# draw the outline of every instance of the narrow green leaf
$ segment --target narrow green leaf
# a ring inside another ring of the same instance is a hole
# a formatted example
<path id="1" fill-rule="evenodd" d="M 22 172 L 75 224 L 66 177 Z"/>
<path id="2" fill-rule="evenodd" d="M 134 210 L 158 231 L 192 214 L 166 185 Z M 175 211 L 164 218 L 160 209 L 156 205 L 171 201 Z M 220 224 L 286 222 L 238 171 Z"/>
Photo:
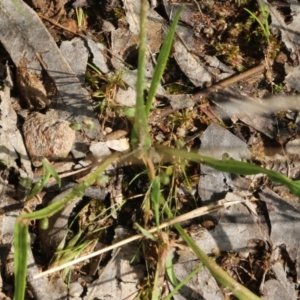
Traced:
<path id="1" fill-rule="evenodd" d="M 146 114 L 148 117 L 156 91 L 161 79 L 167 63 L 172 45 L 175 32 L 180 16 L 181 13 L 184 8 L 182 5 L 179 10 L 177 12 L 172 23 L 168 33 L 165 39 L 159 54 L 150 87 L 146 104 Z"/>
<path id="2" fill-rule="evenodd" d="M 17 220 L 14 227 L 14 254 L 15 276 L 15 287 L 14 300 L 24 300 L 25 294 L 26 281 L 27 267 L 27 260 L 28 234 L 28 230 L 27 226 L 22 224 Z"/>
<path id="3" fill-rule="evenodd" d="M 59 187 L 61 186 L 61 181 L 55 169 L 54 168 L 46 158 L 45 157 L 42 161 L 43 170 L 43 174 L 41 179 L 34 185 L 32 189 L 27 196 L 27 199 L 30 199 L 36 195 L 40 192 L 41 192 L 44 187 L 47 183 L 51 176 L 55 179 Z"/>
<path id="4" fill-rule="evenodd" d="M 219 171 L 231 173 L 235 174 L 248 175 L 253 175 L 261 173 L 266 175 L 274 182 L 287 186 L 292 193 L 299 197 L 300 197 L 300 180 L 294 181 L 291 180 L 287 177 L 275 171 L 269 170 L 256 165 L 232 159 L 228 160 L 219 160 L 203 155 L 182 150 L 174 149 L 166 147 L 160 145 L 156 145 L 157 150 L 168 155 L 174 156 L 185 159 L 205 164 Z"/>
<path id="5" fill-rule="evenodd" d="M 185 232 L 179 224 L 175 224 L 174 226 L 184 240 L 189 246 L 201 261 L 209 270 L 214 278 L 225 287 L 229 289 L 238 299 L 245 300 L 259 300 L 260 298 L 242 285 L 236 281 L 230 276 L 219 266 L 198 247 L 195 243 Z"/>
<path id="6" fill-rule="evenodd" d="M 142 227 L 137 223 L 134 223 L 135 225 L 141 232 L 144 236 L 154 241 L 158 240 L 152 235 L 152 234 Z"/>
<path id="7" fill-rule="evenodd" d="M 259 25 L 263 31 L 264 34 L 267 40 L 268 44 L 270 43 L 270 34 L 268 20 L 268 13 L 266 9 L 262 6 L 261 6 L 260 10 L 262 14 L 264 19 L 264 23 L 263 24 L 259 17 L 257 17 L 254 13 L 249 10 L 245 8 L 243 9 L 246 11 L 250 14 L 252 18 L 254 18 Z"/>
<path id="8" fill-rule="evenodd" d="M 59 211 L 68 203 L 72 201 L 77 197 L 83 196 L 86 188 L 93 184 L 104 170 L 113 162 L 117 160 L 119 154 L 116 152 L 109 157 L 92 173 L 86 178 L 84 182 L 75 187 L 64 197 L 58 201 L 55 202 L 41 210 L 26 214 L 21 215 L 19 218 L 26 220 L 38 220 L 46 218 L 51 216 Z"/>
<path id="9" fill-rule="evenodd" d="M 42 179 L 35 184 L 34 185 L 33 187 L 27 196 L 27 199 L 30 199 L 39 193 L 43 189 L 42 180 Z"/>
<path id="10" fill-rule="evenodd" d="M 55 258 L 50 266 L 53 267 L 69 261 L 78 255 L 78 254 L 82 249 L 82 245 L 80 245 L 76 247 L 76 244 L 82 236 L 82 231 L 79 231 L 67 244 L 65 247 L 66 240 L 66 236 L 62 241 L 62 242 L 57 249 L 55 254 Z"/>
<path id="11" fill-rule="evenodd" d="M 178 282 L 175 286 L 172 281 L 171 283 L 174 285 L 174 289 L 162 300 L 168 300 L 172 299 L 173 296 L 185 285 L 203 268 L 203 265 L 201 263 L 198 267 L 189 274 L 180 282 Z"/>
<path id="12" fill-rule="evenodd" d="M 179 283 L 175 275 L 173 265 L 172 259 L 171 252 L 168 252 L 167 254 L 165 266 L 166 268 L 166 272 L 170 281 L 171 282 L 173 286 L 177 286 Z"/>
<path id="13" fill-rule="evenodd" d="M 55 179 L 59 187 L 61 186 L 61 180 L 58 175 L 55 169 L 46 158 L 43 158 L 42 163 L 43 167 L 48 171 L 46 172 Z"/>

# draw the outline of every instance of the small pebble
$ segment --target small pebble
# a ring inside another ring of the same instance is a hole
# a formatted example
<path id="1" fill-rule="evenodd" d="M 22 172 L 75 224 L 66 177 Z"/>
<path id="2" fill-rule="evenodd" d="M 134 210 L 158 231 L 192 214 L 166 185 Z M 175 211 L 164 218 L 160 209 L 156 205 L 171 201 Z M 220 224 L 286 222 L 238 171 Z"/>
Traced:
<path id="1" fill-rule="evenodd" d="M 107 134 L 108 134 L 112 132 L 113 130 L 113 129 L 109 127 L 105 127 L 104 131 L 106 135 Z"/>
<path id="2" fill-rule="evenodd" d="M 52 160 L 65 158 L 69 153 L 75 140 L 75 131 L 70 128 L 67 121 L 56 119 L 54 115 L 50 112 L 45 115 L 38 112 L 33 112 L 28 116 L 23 125 L 23 131 L 25 139 L 25 144 L 28 152 L 32 160 L 33 165 L 37 167 L 41 165 L 41 161 L 43 157 Z"/>
<path id="3" fill-rule="evenodd" d="M 286 145 L 286 150 L 288 154 L 298 154 L 299 152 L 300 143 L 300 139 L 294 139 L 296 140 L 289 141 Z"/>
<path id="4" fill-rule="evenodd" d="M 69 296 L 74 297 L 79 297 L 83 292 L 83 288 L 80 283 L 76 282 L 74 282 L 69 285 Z"/>

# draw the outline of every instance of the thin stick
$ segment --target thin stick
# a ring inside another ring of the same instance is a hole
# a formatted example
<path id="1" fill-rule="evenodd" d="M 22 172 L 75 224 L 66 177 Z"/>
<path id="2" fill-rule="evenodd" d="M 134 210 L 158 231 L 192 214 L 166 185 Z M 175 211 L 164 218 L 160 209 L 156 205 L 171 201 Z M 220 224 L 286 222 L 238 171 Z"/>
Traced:
<path id="1" fill-rule="evenodd" d="M 41 18 L 47 21 L 60 28 L 73 34 L 74 35 L 80 36 L 81 37 L 86 40 L 87 40 L 87 37 L 81 34 L 67 28 L 61 25 L 57 22 L 56 21 L 45 16 L 39 13 L 37 15 Z"/>
<path id="2" fill-rule="evenodd" d="M 196 5 L 197 6 L 201 16 L 203 19 L 203 13 L 200 7 L 200 6 L 196 0 L 193 0 Z"/>
<path id="3" fill-rule="evenodd" d="M 257 73 L 261 73 L 265 70 L 265 66 L 266 65 L 262 64 L 260 65 L 255 67 L 237 75 L 235 75 L 219 82 L 207 88 L 196 93 L 192 96 L 192 100 L 197 103 L 202 101 L 203 97 L 211 93 L 220 91 L 221 90 L 239 81 L 244 80 L 257 74 Z M 157 120 L 167 116 L 172 113 L 176 112 L 179 109 L 174 109 L 170 106 L 168 106 L 157 114 L 154 115 L 149 117 L 149 123 L 156 122 L 157 122 Z"/>
<path id="4" fill-rule="evenodd" d="M 223 89 L 239 81 L 244 80 L 257 74 L 257 73 L 261 73 L 265 70 L 265 65 L 261 64 L 244 72 L 225 79 L 215 84 L 208 88 L 193 95 L 193 99 L 195 102 L 199 102 L 202 98 L 203 96 L 208 94 L 209 93 L 216 92 L 221 89 Z"/>
<path id="5" fill-rule="evenodd" d="M 240 203 L 244 200 L 238 196 L 234 199 L 223 199 L 211 204 L 204 207 L 198 208 L 192 211 L 165 222 L 160 225 L 159 229 L 165 228 L 177 223 L 197 217 L 232 205 L 235 204 Z M 65 268 L 86 260 L 117 248 L 134 241 L 145 237 L 141 234 L 137 234 L 124 240 L 102 249 L 61 265 L 35 275 L 33 278 L 36 279 L 50 274 L 56 272 Z M 157 226 L 148 230 L 151 233 L 155 233 L 157 230 Z"/>

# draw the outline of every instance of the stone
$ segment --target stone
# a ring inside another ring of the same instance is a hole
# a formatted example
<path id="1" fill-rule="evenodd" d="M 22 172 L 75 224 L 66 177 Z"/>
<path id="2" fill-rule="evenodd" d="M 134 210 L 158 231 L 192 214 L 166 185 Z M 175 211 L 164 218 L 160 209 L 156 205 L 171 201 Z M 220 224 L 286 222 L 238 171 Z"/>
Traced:
<path id="1" fill-rule="evenodd" d="M 36 112 L 31 113 L 25 121 L 23 125 L 23 131 L 27 150 L 32 161 L 33 165 L 37 167 L 41 165 L 41 161 L 44 157 L 50 160 L 59 160 L 67 157 L 72 147 L 75 140 L 75 131 L 70 128 L 68 121 L 57 119 L 54 114 L 50 111 L 46 115 Z"/>
<path id="2" fill-rule="evenodd" d="M 83 292 L 83 288 L 81 284 L 77 282 L 72 282 L 74 283 L 70 283 L 69 288 L 69 296 L 74 297 L 79 297 Z"/>

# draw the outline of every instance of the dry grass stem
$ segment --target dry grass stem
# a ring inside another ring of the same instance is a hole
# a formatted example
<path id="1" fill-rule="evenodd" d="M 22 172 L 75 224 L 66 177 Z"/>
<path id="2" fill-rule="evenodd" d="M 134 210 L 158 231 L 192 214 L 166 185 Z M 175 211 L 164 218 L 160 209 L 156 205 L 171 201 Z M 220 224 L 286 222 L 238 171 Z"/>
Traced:
<path id="1" fill-rule="evenodd" d="M 174 224 L 178 223 L 198 217 L 218 210 L 222 208 L 225 208 L 244 201 L 240 196 L 234 194 L 230 194 L 231 196 L 234 195 L 234 197 L 228 197 L 206 206 L 198 208 L 192 211 L 165 222 L 160 225 L 158 229 L 162 229 L 173 225 Z M 34 280 L 35 279 L 48 275 L 86 260 L 104 253 L 120 247 L 136 240 L 144 238 L 144 235 L 138 234 L 119 242 L 100 250 L 66 263 L 41 273 L 34 276 Z M 148 230 L 148 232 L 152 233 L 156 233 L 158 228 L 155 227 Z"/>

